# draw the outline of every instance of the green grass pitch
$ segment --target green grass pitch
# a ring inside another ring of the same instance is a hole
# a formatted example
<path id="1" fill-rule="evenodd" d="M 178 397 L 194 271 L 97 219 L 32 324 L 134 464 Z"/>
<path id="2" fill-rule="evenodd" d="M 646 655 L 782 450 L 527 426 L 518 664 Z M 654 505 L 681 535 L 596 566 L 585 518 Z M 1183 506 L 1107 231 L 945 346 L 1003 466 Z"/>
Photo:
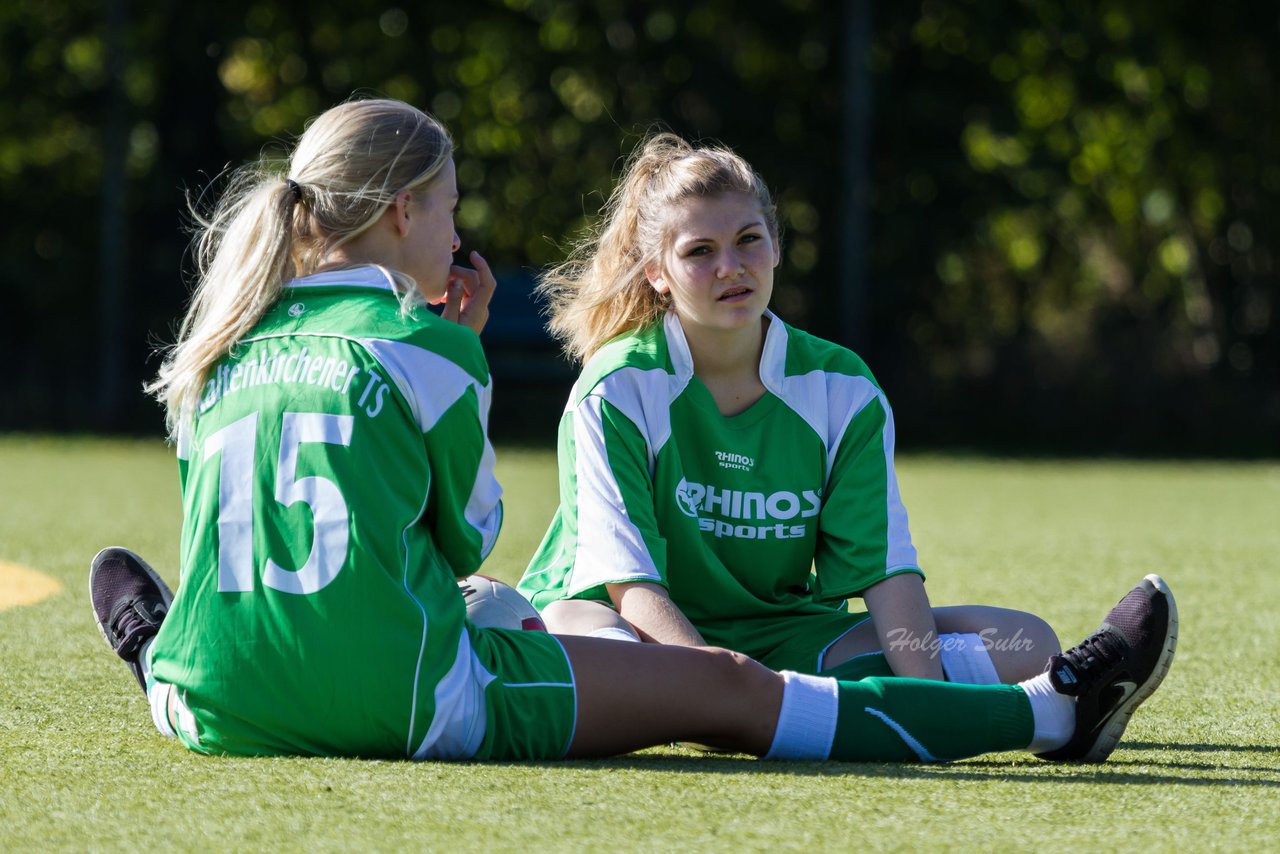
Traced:
<path id="1" fill-rule="evenodd" d="M 160 443 L 0 436 L 0 561 L 38 569 L 63 583 L 61 592 L 37 604 L 0 611 L 0 851 L 179 849 L 323 851 L 380 850 L 588 851 L 893 850 L 1263 850 L 1280 842 L 1280 464 L 1011 461 L 908 456 L 899 460 L 902 487 L 934 604 L 981 602 L 1033 610 L 1052 622 L 1066 644 L 1076 642 L 1135 581 L 1151 570 L 1165 575 L 1178 597 L 1182 621 L 1178 656 L 1164 686 L 1139 712 L 1111 762 L 1089 767 L 1051 766 L 1015 753 L 944 765 L 769 763 L 667 747 L 618 759 L 519 766 L 304 759 L 212 759 L 190 754 L 153 731 L 144 700 L 125 668 L 111 656 L 93 625 L 85 585 L 88 560 L 103 544 L 129 544 L 175 582 L 180 520 L 175 464 Z M 485 571 L 512 581 L 541 536 L 555 500 L 554 458 L 550 452 L 499 448 L 499 475 L 507 488 L 506 529 Z"/>

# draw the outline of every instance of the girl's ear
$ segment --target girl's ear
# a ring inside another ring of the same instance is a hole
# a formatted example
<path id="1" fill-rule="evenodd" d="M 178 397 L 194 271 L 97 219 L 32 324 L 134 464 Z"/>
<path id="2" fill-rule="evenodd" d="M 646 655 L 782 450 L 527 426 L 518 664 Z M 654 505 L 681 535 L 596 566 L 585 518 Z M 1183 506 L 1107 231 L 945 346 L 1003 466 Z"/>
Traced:
<path id="1" fill-rule="evenodd" d="M 653 261 L 646 265 L 644 269 L 645 275 L 651 286 L 659 293 L 665 294 L 669 292 L 669 286 L 666 282 L 663 273 L 661 265 L 658 261 Z"/>
<path id="2" fill-rule="evenodd" d="M 782 258 L 780 250 L 780 243 L 777 237 L 775 236 L 771 238 L 775 260 L 773 265 L 774 269 L 780 266 Z"/>
<path id="3" fill-rule="evenodd" d="M 394 204 L 389 208 L 388 212 L 393 214 L 394 225 L 398 236 L 403 237 L 408 233 L 410 217 L 410 209 L 412 202 L 412 193 L 408 190 L 404 190 L 396 195 Z"/>

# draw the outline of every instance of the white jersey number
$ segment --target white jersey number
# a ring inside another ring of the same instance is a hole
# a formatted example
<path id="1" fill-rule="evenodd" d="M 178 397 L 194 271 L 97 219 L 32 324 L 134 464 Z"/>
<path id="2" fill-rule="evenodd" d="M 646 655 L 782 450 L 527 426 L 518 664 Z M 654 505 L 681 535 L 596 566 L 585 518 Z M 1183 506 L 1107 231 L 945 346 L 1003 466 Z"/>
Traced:
<path id="1" fill-rule="evenodd" d="M 267 557 L 262 575 L 265 586 L 287 593 L 306 594 L 321 590 L 335 578 L 346 558 L 349 541 L 349 510 L 342 494 L 334 482 L 319 475 L 297 479 L 298 449 L 303 443 L 323 443 L 350 446 L 354 416 L 317 413 L 284 413 L 278 457 L 275 500 L 286 508 L 302 501 L 310 508 L 315 530 L 310 553 L 298 571 L 286 570 Z M 253 477 L 258 415 L 254 412 L 212 434 L 205 443 L 203 458 L 206 462 L 219 452 L 219 592 L 247 592 L 252 590 L 255 572 L 253 549 Z"/>

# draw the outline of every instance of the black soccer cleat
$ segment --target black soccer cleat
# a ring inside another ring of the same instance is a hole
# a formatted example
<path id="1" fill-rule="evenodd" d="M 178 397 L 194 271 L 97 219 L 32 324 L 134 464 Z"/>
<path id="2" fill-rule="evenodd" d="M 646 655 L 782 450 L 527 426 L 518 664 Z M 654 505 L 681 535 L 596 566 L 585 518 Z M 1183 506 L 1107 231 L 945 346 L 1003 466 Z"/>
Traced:
<path id="1" fill-rule="evenodd" d="M 1175 600 L 1167 584 L 1157 575 L 1149 574 L 1112 609 L 1098 629 L 1077 646 L 1049 659 L 1049 677 L 1057 692 L 1076 697 L 1076 723 L 1074 735 L 1064 747 L 1038 755 L 1042 759 L 1058 761 L 1103 762 L 1116 747 L 1134 710 L 1154 692 L 1170 669 L 1177 641 L 1178 618 Z"/>
<path id="2" fill-rule="evenodd" d="M 89 578 L 90 597 L 97 625 L 108 644 L 129 666 L 141 686 L 146 690 L 139 653 L 146 641 L 155 636 L 173 601 L 173 594 L 158 574 L 136 554 L 122 547 L 108 547 L 99 552 L 91 563 Z"/>

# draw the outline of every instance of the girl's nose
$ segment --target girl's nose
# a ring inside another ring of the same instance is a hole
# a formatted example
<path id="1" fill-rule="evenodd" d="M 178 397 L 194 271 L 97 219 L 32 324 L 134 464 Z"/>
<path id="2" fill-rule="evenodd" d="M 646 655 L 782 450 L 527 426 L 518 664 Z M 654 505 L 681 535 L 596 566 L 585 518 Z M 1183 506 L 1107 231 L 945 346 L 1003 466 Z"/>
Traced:
<path id="1" fill-rule="evenodd" d="M 738 257 L 735 253 L 729 252 L 724 255 L 718 271 L 718 277 L 722 279 L 730 279 L 740 277 L 745 271 L 744 266 Z"/>

